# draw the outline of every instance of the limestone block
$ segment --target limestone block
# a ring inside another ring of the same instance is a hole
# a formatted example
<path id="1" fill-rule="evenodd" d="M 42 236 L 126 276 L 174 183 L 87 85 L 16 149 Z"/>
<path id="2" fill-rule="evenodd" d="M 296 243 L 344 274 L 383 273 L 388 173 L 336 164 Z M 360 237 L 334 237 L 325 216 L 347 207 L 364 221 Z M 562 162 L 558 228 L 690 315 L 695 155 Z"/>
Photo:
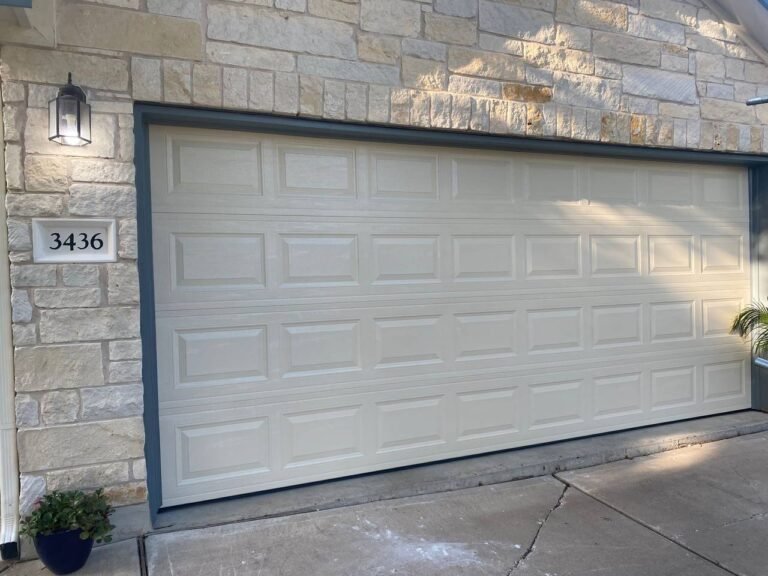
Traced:
<path id="1" fill-rule="evenodd" d="M 65 286 L 80 287 L 97 285 L 99 280 L 99 266 L 92 264 L 66 264 L 61 266 L 62 278 Z"/>
<path id="2" fill-rule="evenodd" d="M 105 464 L 100 464 L 53 471 L 46 474 L 47 485 L 49 490 L 95 489 L 105 486 L 129 481 L 129 467 L 127 462 L 112 462 Z"/>
<path id="3" fill-rule="evenodd" d="M 453 93 L 459 93 L 493 97 L 497 98 L 501 96 L 501 84 L 499 81 L 455 75 L 450 75 L 448 90 Z"/>
<path id="4" fill-rule="evenodd" d="M 244 109 L 248 107 L 248 74 L 247 70 L 234 68 L 223 68 L 223 106 L 226 108 L 237 108 Z"/>
<path id="5" fill-rule="evenodd" d="M 691 104 L 697 103 L 698 99 L 695 81 L 690 75 L 635 66 L 624 66 L 623 88 L 625 93 L 632 94 L 645 97 Z"/>
<path id="6" fill-rule="evenodd" d="M 133 57 L 131 61 L 132 87 L 132 92 L 133 98 L 137 100 L 158 101 L 162 101 L 162 63 L 159 59 L 154 59 L 138 57 Z"/>
<path id="7" fill-rule="evenodd" d="M 7 223 L 8 229 L 8 248 L 13 251 L 28 250 L 32 248 L 30 225 L 25 221 L 9 219 Z"/>
<path id="8" fill-rule="evenodd" d="M 209 60 L 216 63 L 268 70 L 283 71 L 295 71 L 295 59 L 294 55 L 284 52 L 251 46 L 246 46 L 229 43 L 212 41 L 207 43 L 206 49 Z"/>
<path id="9" fill-rule="evenodd" d="M 525 62 L 521 59 L 514 56 L 499 53 L 495 53 L 458 47 L 450 47 L 448 61 L 448 67 L 451 72 L 467 76 L 479 76 L 492 79 L 513 80 L 523 80 L 525 76 Z"/>
<path id="10" fill-rule="evenodd" d="M 425 13 L 425 35 L 428 39 L 444 43 L 466 45 L 470 46 L 476 44 L 478 34 L 476 21 L 462 18 L 458 18 L 436 14 Z"/>
<path id="11" fill-rule="evenodd" d="M 104 382 L 101 344 L 86 344 L 51 346 L 42 346 L 19 348 L 15 351 L 15 384 L 17 391 L 24 392 L 96 386 L 101 386 Z"/>
<path id="12" fill-rule="evenodd" d="M 80 408 L 80 399 L 78 393 L 73 390 L 66 390 L 64 391 L 54 391 L 46 393 L 42 398 L 41 405 L 41 414 L 43 423 L 47 425 L 64 424 L 73 422 L 77 420 Z"/>
<path id="13" fill-rule="evenodd" d="M 397 38 L 389 37 L 371 33 L 364 33 L 362 32 L 358 34 L 358 52 L 360 60 L 377 63 L 386 64 L 396 64 L 401 52 L 401 45 Z M 407 40 L 403 39 L 403 45 L 404 47 Z"/>
<path id="14" fill-rule="evenodd" d="M 118 341 L 113 341 L 109 343 L 109 356 L 110 360 L 126 360 L 141 359 L 142 355 L 142 347 L 141 340 L 122 340 Z"/>
<path id="15" fill-rule="evenodd" d="M 111 57 L 56 50 L 35 49 L 24 46 L 4 45 L 0 53 L 2 60 L 2 74 L 5 79 L 56 85 L 46 88 L 45 104 L 50 98 L 55 96 L 56 86 L 66 82 L 67 72 L 71 72 L 76 83 L 90 89 L 99 89 L 127 91 L 129 78 L 127 62 L 122 59 Z M 125 30 L 120 30 L 120 36 L 126 36 Z"/>
<path id="16" fill-rule="evenodd" d="M 627 63 L 654 66 L 659 66 L 661 59 L 661 44 L 657 42 L 638 38 L 633 38 L 628 35 L 594 31 L 593 36 L 593 48 L 594 56 Z"/>
<path id="17" fill-rule="evenodd" d="M 621 101 L 621 82 L 586 75 L 563 72 L 555 72 L 554 77 L 554 101 L 559 103 L 596 109 L 619 110 Z"/>
<path id="18" fill-rule="evenodd" d="M 284 15 L 271 10 L 244 5 L 213 4 L 208 7 L 208 35 L 210 39 L 234 42 L 241 44 L 259 46 L 281 50 L 351 59 L 356 57 L 356 45 L 354 37 L 354 30 L 349 24 L 303 15 Z"/>
<path id="19" fill-rule="evenodd" d="M 479 25 L 480 30 L 504 36 L 548 44 L 552 44 L 555 39 L 555 28 L 554 19 L 551 13 L 538 10 L 534 10 L 516 5 L 485 0 L 480 0 Z"/>
<path id="20" fill-rule="evenodd" d="M 56 286 L 56 269 L 55 265 L 39 264 L 13 264 L 11 267 L 11 283 L 13 287 Z"/>
<path id="21" fill-rule="evenodd" d="M 136 220 L 132 218 L 120 219 L 118 226 L 118 253 L 119 257 L 127 259 L 137 259 L 137 235 Z"/>
<path id="22" fill-rule="evenodd" d="M 136 11 L 120 10 L 108 7 L 68 3 L 59 3 L 57 13 L 57 39 L 59 43 L 67 45 L 169 57 L 197 60 L 202 59 L 202 34 L 200 23 L 195 21 Z"/>
<path id="23" fill-rule="evenodd" d="M 106 308 L 55 310 L 42 310 L 40 319 L 39 328 L 41 341 L 45 343 L 56 343 L 133 338 L 139 337 L 139 316 L 137 308 L 126 308 Z"/>
<path id="24" fill-rule="evenodd" d="M 607 0 L 558 0 L 555 16 L 558 21 L 599 29 L 622 31 L 626 30 L 628 25 L 628 7 L 624 4 Z"/>
<path id="25" fill-rule="evenodd" d="M 35 305 L 41 308 L 64 308 L 87 307 L 95 307 L 101 305 L 101 292 L 100 288 L 43 288 L 34 290 Z"/>
<path id="26" fill-rule="evenodd" d="M 15 414 L 17 427 L 21 428 L 38 426 L 40 422 L 39 409 L 39 402 L 32 397 L 26 394 L 18 394 L 15 399 Z"/>
<path id="27" fill-rule="evenodd" d="M 108 382 L 113 384 L 117 383 L 134 382 L 142 380 L 142 361 L 131 360 L 133 361 L 124 361 L 112 362 L 109 364 L 108 375 Z"/>
<path id="28" fill-rule="evenodd" d="M 142 418 L 137 417 L 124 419 L 87 423 L 71 424 L 47 428 L 20 430 L 18 436 L 20 470 L 24 472 L 79 466 L 143 457 L 144 434 Z"/>
<path id="29" fill-rule="evenodd" d="M 392 35 L 418 37 L 421 30 L 421 7 L 416 3 L 405 0 L 388 0 L 384 2 L 377 0 L 361 0 L 361 13 L 360 18 L 362 30 Z"/>
<path id="30" fill-rule="evenodd" d="M 404 85 L 413 88 L 420 88 L 428 90 L 443 90 L 446 88 L 448 75 L 444 63 L 436 61 L 404 56 L 402 59 L 402 72 Z"/>
<path id="31" fill-rule="evenodd" d="M 86 388 L 81 390 L 83 418 L 87 420 L 99 420 L 131 416 L 140 416 L 143 412 L 143 386 L 139 384 L 124 384 L 126 385 L 107 386 L 96 388 Z"/>
<path id="32" fill-rule="evenodd" d="M 388 65 L 355 61 L 355 62 L 315 56 L 299 55 L 298 60 L 299 73 L 315 75 L 342 80 L 380 84 L 398 85 L 400 81 L 400 71 L 397 67 Z"/>
<path id="33" fill-rule="evenodd" d="M 30 217 L 59 216 L 65 212 L 66 201 L 66 197 L 60 194 L 8 194 L 6 197 L 6 208 L 10 216 L 26 216 Z"/>
<path id="34" fill-rule="evenodd" d="M 347 22 L 355 24 L 359 21 L 359 4 L 356 2 L 349 2 L 341 0 L 309 0 L 308 5 L 309 13 L 318 17 Z"/>
<path id="35" fill-rule="evenodd" d="M 135 169 L 133 163 L 125 162 L 118 162 L 110 160 L 92 159 L 84 159 L 79 158 L 71 160 L 72 180 L 76 182 L 95 183 L 120 183 L 133 184 L 135 181 Z"/>
<path id="36" fill-rule="evenodd" d="M 113 217 L 133 217 L 136 213 L 136 192 L 134 186 L 111 184 L 97 184 L 75 183 L 70 188 L 69 212 L 74 215 Z"/>

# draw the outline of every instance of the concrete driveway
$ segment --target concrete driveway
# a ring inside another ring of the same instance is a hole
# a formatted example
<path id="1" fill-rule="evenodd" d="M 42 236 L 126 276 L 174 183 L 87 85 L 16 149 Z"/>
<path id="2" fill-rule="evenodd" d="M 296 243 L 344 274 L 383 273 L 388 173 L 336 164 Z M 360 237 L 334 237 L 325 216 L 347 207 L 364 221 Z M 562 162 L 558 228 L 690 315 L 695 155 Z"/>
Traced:
<path id="1" fill-rule="evenodd" d="M 587 574 L 618 576 L 712 576 L 732 574 L 762 576 L 768 572 L 768 432 L 567 473 L 435 495 L 401 499 L 286 517 L 149 536 L 146 542 L 148 575 L 153 576 L 206 576 L 216 574 L 232 576 L 373 576 L 377 575 L 450 576 L 583 576 Z"/>
<path id="2" fill-rule="evenodd" d="M 81 576 L 212 576 L 384 576 L 487 576 L 707 576 L 728 575 L 765 576 L 768 567 L 768 431 L 555 475 L 431 495 L 395 499 L 322 511 L 147 536 L 142 546 L 131 540 L 97 548 Z M 8 567 L 2 576 L 48 575 L 36 560 Z"/>

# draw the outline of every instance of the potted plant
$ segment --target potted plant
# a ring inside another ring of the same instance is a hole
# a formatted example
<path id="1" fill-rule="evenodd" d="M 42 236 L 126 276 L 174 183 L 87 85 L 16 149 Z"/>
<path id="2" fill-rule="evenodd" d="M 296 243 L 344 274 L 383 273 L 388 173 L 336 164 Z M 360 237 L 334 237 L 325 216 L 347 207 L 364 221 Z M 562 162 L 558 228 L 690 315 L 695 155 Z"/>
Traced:
<path id="1" fill-rule="evenodd" d="M 752 348 L 755 356 L 764 356 L 768 351 L 768 307 L 767 305 L 756 302 L 742 309 L 734 320 L 731 329 L 731 333 L 737 333 L 742 337 L 752 336 Z"/>
<path id="2" fill-rule="evenodd" d="M 82 568 L 90 555 L 94 542 L 111 542 L 110 532 L 114 528 L 108 520 L 113 510 L 102 490 L 86 493 L 80 491 L 54 491 L 44 496 L 36 503 L 33 511 L 22 520 L 21 533 L 31 538 L 41 560 L 50 571 L 58 575 L 68 574 Z"/>

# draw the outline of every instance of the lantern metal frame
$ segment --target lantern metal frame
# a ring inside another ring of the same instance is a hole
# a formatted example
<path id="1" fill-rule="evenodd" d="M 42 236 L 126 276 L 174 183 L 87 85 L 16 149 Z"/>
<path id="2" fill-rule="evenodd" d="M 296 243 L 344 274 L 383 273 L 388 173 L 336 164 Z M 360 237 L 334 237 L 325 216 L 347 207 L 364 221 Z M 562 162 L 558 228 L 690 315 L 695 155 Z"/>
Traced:
<path id="1" fill-rule="evenodd" d="M 91 127 L 91 107 L 86 101 L 86 95 L 82 88 L 72 83 L 72 74 L 68 73 L 68 83 L 60 88 L 56 97 L 48 102 L 49 116 L 49 140 L 61 145 L 74 146 L 84 146 L 92 142 Z M 75 111 L 75 121 L 76 133 L 63 133 L 62 116 L 67 106 Z"/>

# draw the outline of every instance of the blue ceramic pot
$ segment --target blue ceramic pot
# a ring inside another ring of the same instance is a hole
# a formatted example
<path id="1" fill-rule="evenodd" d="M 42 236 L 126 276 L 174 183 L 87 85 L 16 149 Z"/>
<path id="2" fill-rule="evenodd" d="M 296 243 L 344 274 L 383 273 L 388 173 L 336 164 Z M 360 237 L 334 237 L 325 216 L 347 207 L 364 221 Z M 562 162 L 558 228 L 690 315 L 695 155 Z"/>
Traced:
<path id="1" fill-rule="evenodd" d="M 80 538 L 81 529 L 74 529 L 46 535 L 39 534 L 35 537 L 34 544 L 40 559 L 50 571 L 57 575 L 69 574 L 78 570 L 84 566 L 91 552 L 94 542 L 92 538 L 84 540 Z"/>

